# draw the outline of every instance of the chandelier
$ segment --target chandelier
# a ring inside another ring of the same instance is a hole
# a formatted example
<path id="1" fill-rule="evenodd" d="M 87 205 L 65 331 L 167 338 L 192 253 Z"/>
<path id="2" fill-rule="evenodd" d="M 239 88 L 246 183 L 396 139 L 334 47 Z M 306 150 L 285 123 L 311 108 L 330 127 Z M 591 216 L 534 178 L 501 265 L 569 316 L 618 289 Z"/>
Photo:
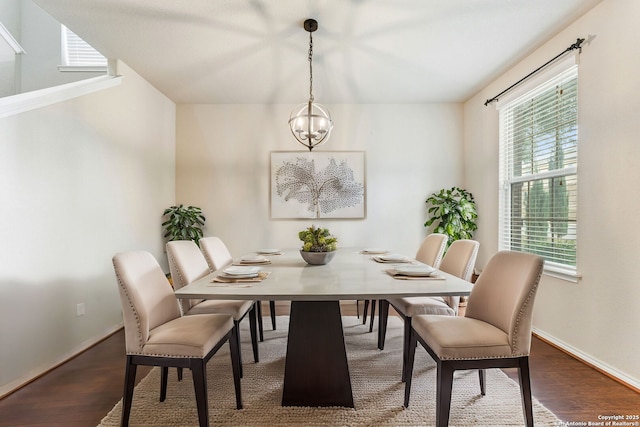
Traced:
<path id="1" fill-rule="evenodd" d="M 307 19 L 304 23 L 304 29 L 309 32 L 309 47 L 308 56 L 310 77 L 309 96 L 308 102 L 297 106 L 292 112 L 289 121 L 289 125 L 292 133 L 298 142 L 307 147 L 310 151 L 327 140 L 333 127 L 333 123 L 327 109 L 323 106 L 314 102 L 313 89 L 313 71 L 312 67 L 313 51 L 313 44 L 312 33 L 316 31 L 318 27 L 317 21 L 313 19 Z"/>

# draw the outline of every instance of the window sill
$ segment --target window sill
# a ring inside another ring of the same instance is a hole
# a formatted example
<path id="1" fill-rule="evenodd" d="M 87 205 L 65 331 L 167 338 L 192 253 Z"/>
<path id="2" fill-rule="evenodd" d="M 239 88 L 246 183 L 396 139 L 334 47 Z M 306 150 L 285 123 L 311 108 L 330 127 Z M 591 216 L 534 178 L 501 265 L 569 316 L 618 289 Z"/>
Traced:
<path id="1" fill-rule="evenodd" d="M 106 74 L 108 70 L 108 66 L 70 66 L 60 65 L 57 67 L 60 72 L 90 72 L 101 73 Z"/>
<path id="2" fill-rule="evenodd" d="M 574 283 L 578 283 L 582 276 L 576 272 L 572 270 L 564 269 L 556 267 L 545 265 L 543 273 L 544 275 L 548 276 L 562 280 Z"/>

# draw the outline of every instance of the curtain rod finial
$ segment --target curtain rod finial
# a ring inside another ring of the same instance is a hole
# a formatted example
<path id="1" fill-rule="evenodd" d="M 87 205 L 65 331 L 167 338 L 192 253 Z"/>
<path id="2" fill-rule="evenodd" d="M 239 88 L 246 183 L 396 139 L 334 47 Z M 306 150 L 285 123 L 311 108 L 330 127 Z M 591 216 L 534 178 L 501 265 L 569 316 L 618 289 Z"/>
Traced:
<path id="1" fill-rule="evenodd" d="M 577 38 L 575 43 L 571 45 L 568 49 L 569 50 L 579 49 L 581 54 L 581 52 L 582 46 L 581 48 L 582 43 L 586 40 L 583 38 Z"/>

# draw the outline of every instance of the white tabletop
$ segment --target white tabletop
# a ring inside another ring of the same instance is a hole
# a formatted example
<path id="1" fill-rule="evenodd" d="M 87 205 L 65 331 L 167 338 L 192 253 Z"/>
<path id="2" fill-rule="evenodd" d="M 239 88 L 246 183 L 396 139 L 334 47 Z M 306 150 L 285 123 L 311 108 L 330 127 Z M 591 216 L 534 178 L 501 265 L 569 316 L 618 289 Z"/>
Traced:
<path id="1" fill-rule="evenodd" d="M 437 273 L 445 278 L 441 280 L 398 280 L 383 272 L 397 264 L 379 263 L 373 260 L 371 255 L 363 254 L 360 248 L 340 248 L 328 265 L 315 266 L 307 264 L 301 257 L 298 249 L 286 250 L 280 255 L 266 255 L 273 263 L 261 266 L 261 270 L 271 274 L 261 282 L 225 285 L 211 281 L 219 272 L 212 273 L 174 292 L 178 298 L 209 299 L 284 300 L 295 301 L 343 300 L 362 299 L 384 299 L 409 296 L 422 296 L 469 295 L 473 284 L 443 272 Z"/>

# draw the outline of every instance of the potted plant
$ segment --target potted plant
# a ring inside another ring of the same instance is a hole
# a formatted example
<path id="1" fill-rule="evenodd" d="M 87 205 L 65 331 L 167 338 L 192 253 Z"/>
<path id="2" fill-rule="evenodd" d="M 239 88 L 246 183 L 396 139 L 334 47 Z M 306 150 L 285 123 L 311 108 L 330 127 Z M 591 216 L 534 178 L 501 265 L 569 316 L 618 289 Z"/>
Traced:
<path id="1" fill-rule="evenodd" d="M 308 263 L 314 265 L 322 265 L 328 263 L 333 257 L 337 248 L 337 238 L 331 235 L 330 231 L 326 228 L 311 226 L 299 232 L 298 237 L 304 243 L 300 251 L 302 258 Z"/>
<path id="2" fill-rule="evenodd" d="M 164 237 L 170 241 L 177 240 L 193 240 L 197 245 L 203 236 L 202 228 L 206 219 L 202 213 L 201 208 L 192 206 L 185 207 L 181 204 L 177 206 L 172 206 L 164 211 L 163 216 L 167 217 L 166 221 L 161 224 L 165 230 Z"/>
<path id="3" fill-rule="evenodd" d="M 477 218 L 477 211 L 475 202 L 472 194 L 466 190 L 456 187 L 449 189 L 443 189 L 427 198 L 426 203 L 430 206 L 428 210 L 429 217 L 423 226 L 428 227 L 435 225 L 433 232 L 444 234 L 448 236 L 447 248 L 454 240 L 465 239 L 470 239 L 477 228 L 476 220 Z"/>

